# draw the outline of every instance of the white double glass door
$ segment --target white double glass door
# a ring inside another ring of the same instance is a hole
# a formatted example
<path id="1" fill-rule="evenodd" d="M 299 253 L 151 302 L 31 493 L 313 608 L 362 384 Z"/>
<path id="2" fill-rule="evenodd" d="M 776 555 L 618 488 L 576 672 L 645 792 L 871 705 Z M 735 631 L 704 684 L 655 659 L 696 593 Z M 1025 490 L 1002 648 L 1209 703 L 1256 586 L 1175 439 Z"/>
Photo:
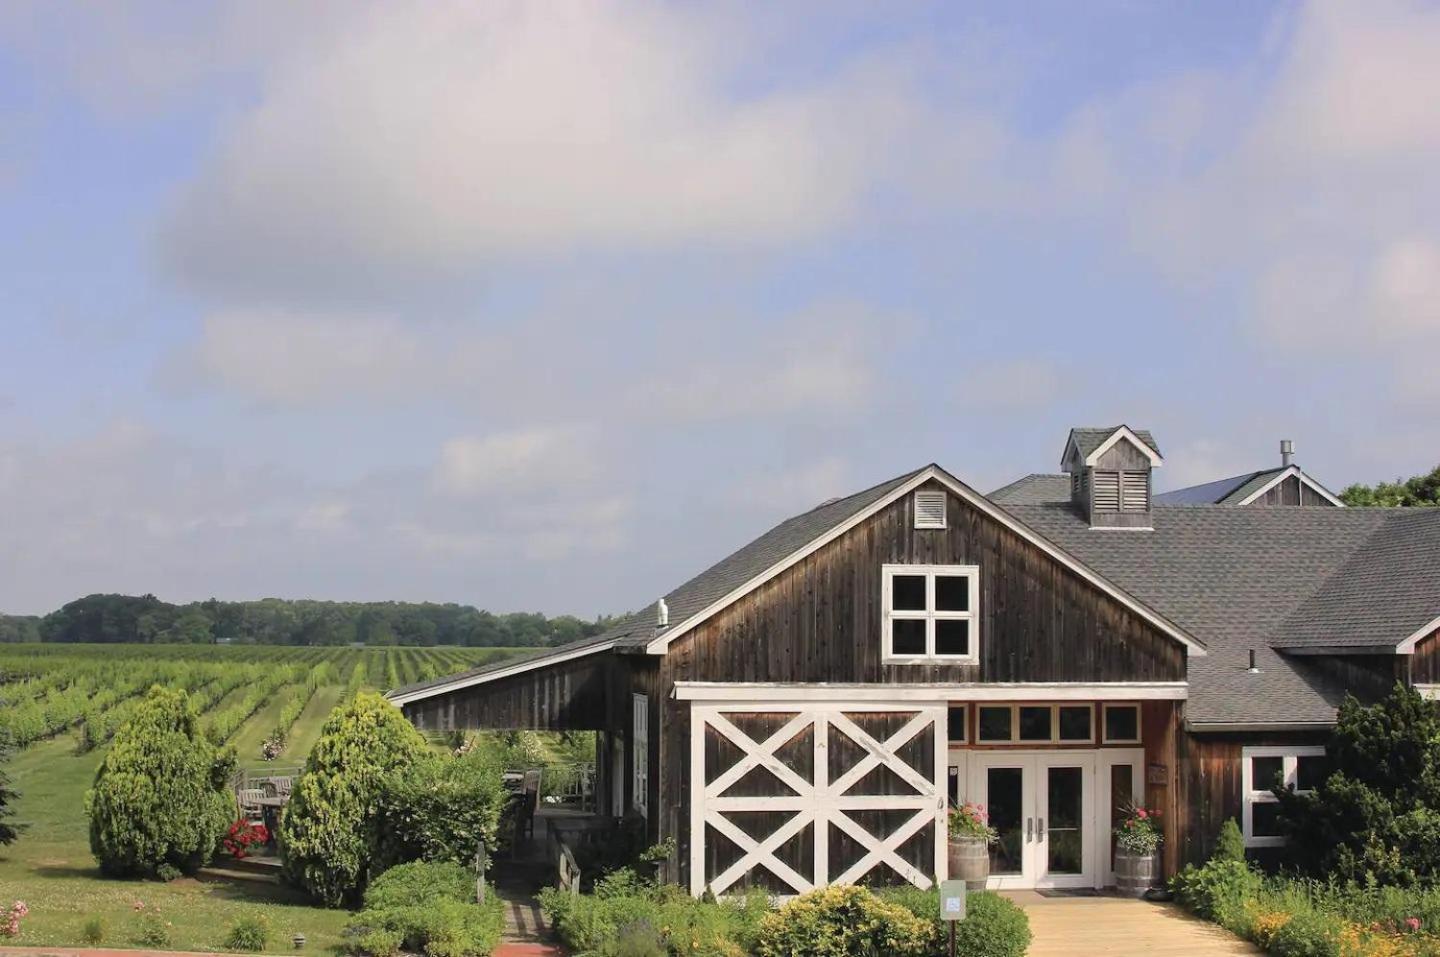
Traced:
<path id="1" fill-rule="evenodd" d="M 969 762 L 968 801 L 984 805 L 999 839 L 990 847 L 990 886 L 997 888 L 1063 887 L 1098 887 L 1096 824 L 1096 753 L 1083 751 L 1029 753 L 993 752 L 972 752 Z"/>

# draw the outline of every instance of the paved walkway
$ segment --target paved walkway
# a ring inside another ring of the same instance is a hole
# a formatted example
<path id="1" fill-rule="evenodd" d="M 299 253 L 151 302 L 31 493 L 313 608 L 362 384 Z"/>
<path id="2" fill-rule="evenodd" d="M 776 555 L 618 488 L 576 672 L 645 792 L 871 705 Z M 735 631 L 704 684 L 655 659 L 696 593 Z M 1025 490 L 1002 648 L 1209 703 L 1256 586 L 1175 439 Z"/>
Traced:
<path id="1" fill-rule="evenodd" d="M 1148 957 L 1252 957 L 1263 952 L 1220 927 L 1188 914 L 1174 905 L 1104 896 L 1044 896 L 1035 892 L 1014 892 L 1005 894 L 1027 909 L 1034 941 L 1026 957 L 1090 957 L 1094 955 L 1144 955 Z"/>

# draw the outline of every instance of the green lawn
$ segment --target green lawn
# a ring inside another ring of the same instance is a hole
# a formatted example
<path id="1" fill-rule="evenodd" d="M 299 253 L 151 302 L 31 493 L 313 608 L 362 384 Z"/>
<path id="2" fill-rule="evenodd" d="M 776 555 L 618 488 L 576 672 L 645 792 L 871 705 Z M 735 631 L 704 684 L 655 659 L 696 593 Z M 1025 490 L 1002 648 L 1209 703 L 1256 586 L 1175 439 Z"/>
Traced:
<path id="1" fill-rule="evenodd" d="M 164 883 L 101 879 L 89 850 L 83 800 L 104 752 L 75 756 L 73 739 L 68 735 L 36 745 L 14 756 L 9 766 L 16 787 L 22 791 L 16 815 L 29 826 L 16 844 L 0 851 L 0 901 L 23 900 L 31 907 L 19 937 L 5 942 L 14 945 L 80 945 L 82 928 L 91 916 L 99 917 L 107 926 L 103 947 L 134 947 L 138 921 L 134 904 L 156 909 L 173 925 L 174 950 L 223 950 L 223 941 L 230 924 L 243 914 L 264 913 L 272 926 L 271 952 L 293 953 L 292 935 L 297 932 L 307 935 L 306 951 L 337 952 L 347 913 L 307 906 L 300 895 L 266 878 L 229 877 L 202 872 L 201 878 Z"/>
<path id="2" fill-rule="evenodd" d="M 325 720 L 344 695 L 344 688 L 337 686 L 326 686 L 317 689 L 292 729 L 284 751 L 275 764 L 282 766 L 298 766 L 304 764 L 310 751 L 318 739 Z M 248 768 L 262 768 L 267 764 L 262 760 L 252 760 L 241 754 L 242 764 Z M 259 755 L 257 746 L 254 754 Z"/>

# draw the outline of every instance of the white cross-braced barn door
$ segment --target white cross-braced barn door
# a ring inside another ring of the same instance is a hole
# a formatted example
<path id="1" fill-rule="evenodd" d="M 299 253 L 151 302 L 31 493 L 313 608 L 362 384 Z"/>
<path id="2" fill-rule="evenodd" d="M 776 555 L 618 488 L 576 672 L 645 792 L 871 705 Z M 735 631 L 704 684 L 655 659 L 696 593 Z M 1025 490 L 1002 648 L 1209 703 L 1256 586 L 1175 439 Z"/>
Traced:
<path id="1" fill-rule="evenodd" d="M 945 707 L 883 703 L 858 705 L 835 702 L 767 706 L 759 703 L 692 706 L 691 890 L 726 895 L 755 885 L 780 895 L 800 894 L 829 883 L 880 884 L 910 883 L 926 889 L 943 866 L 945 850 Z"/>

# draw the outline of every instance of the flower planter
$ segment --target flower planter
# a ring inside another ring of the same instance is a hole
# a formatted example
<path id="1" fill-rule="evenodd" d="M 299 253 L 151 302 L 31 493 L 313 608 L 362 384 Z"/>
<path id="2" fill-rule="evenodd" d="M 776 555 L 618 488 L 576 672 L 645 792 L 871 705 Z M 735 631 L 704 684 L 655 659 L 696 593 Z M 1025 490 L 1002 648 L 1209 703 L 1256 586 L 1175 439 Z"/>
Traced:
<path id="1" fill-rule="evenodd" d="M 968 890 L 981 890 L 985 888 L 989 873 L 989 864 L 988 841 L 983 837 L 951 836 L 948 843 L 949 879 L 964 879 Z"/>
<path id="2" fill-rule="evenodd" d="M 1114 865 L 1117 892 L 1124 896 L 1141 897 L 1146 891 L 1160 883 L 1160 864 L 1158 851 L 1145 854 L 1138 854 L 1116 849 Z"/>

